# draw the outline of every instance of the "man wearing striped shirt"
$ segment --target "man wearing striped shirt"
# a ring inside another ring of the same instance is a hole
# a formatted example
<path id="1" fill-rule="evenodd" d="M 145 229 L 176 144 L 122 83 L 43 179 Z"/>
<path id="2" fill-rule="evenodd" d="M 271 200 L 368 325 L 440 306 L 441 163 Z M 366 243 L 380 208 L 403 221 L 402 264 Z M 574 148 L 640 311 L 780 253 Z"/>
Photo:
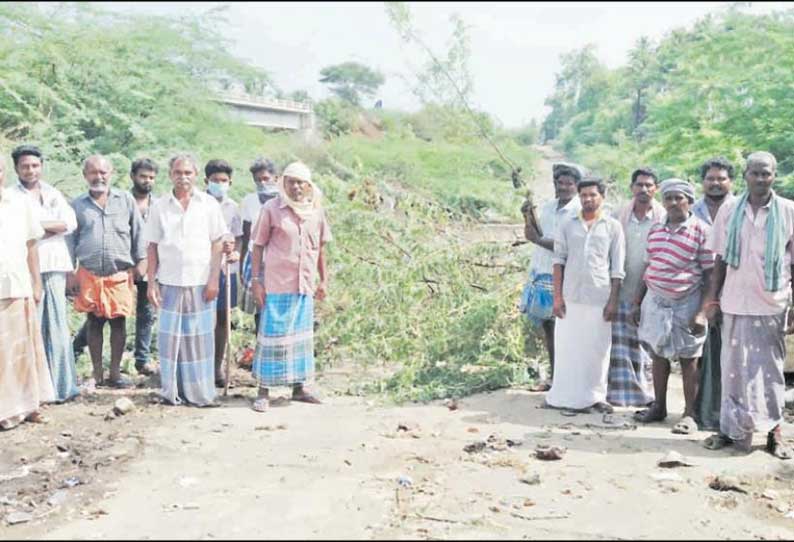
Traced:
<path id="1" fill-rule="evenodd" d="M 689 210 L 694 201 L 694 188 L 689 182 L 678 179 L 669 179 L 661 183 L 660 189 L 667 216 L 666 222 L 653 225 L 649 231 L 646 256 L 647 265 L 634 302 L 634 320 L 639 324 L 638 337 L 653 359 L 653 373 L 655 400 L 648 409 L 637 412 L 635 416 L 638 421 L 646 423 L 664 420 L 667 416 L 666 397 L 671 360 L 678 359 L 681 364 L 684 387 L 685 405 L 684 417 L 673 427 L 673 433 L 688 434 L 698 430 L 694 418 L 698 381 L 697 358 L 701 355 L 706 336 L 706 320 L 704 314 L 703 293 L 707 289 L 715 257 L 707 245 L 708 227 Z"/>

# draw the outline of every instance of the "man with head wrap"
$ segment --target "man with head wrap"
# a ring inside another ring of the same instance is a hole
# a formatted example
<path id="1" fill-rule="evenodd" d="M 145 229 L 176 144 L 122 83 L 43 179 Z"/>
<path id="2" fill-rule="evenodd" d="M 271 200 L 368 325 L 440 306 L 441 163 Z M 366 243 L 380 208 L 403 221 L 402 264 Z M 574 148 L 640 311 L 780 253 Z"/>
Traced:
<path id="1" fill-rule="evenodd" d="M 639 325 L 638 337 L 653 359 L 653 379 L 655 400 L 650 407 L 635 414 L 636 420 L 646 423 L 665 420 L 667 413 L 666 399 L 671 360 L 677 359 L 681 362 L 685 399 L 685 411 L 683 417 L 673 428 L 674 433 L 688 434 L 698 430 L 694 418 L 694 406 L 698 383 L 697 358 L 701 355 L 706 336 L 706 324 L 703 305 L 703 291 L 707 288 L 714 263 L 714 255 L 707 246 L 707 226 L 690 212 L 690 207 L 694 202 L 694 188 L 689 182 L 673 178 L 661 182 L 660 189 L 667 216 L 665 221 L 652 226 L 648 235 L 646 258 L 647 265 L 643 273 L 644 280 L 638 286 L 633 307 L 633 319 Z"/>
<path id="2" fill-rule="evenodd" d="M 535 245 L 529 270 L 529 279 L 523 291 L 520 308 L 532 324 L 543 329 L 546 348 L 549 358 L 550 368 L 549 381 L 536 384 L 532 391 L 549 391 L 554 372 L 554 329 L 552 271 L 552 259 L 557 228 L 567 217 L 575 215 L 581 207 L 576 191 L 576 186 L 582 177 L 581 167 L 572 164 L 554 163 L 552 169 L 556 197 L 542 206 L 539 218 L 541 233 L 533 226 L 526 203 L 522 210 L 525 220 L 524 237 Z"/>
<path id="3" fill-rule="evenodd" d="M 260 213 L 253 243 L 252 269 L 253 293 L 261 310 L 260 324 L 252 372 L 259 384 L 259 394 L 253 405 L 254 411 L 263 412 L 269 408 L 269 388 L 275 386 L 292 386 L 292 400 L 319 404 L 318 399 L 304 388 L 304 384 L 312 380 L 314 375 L 314 347 L 313 343 L 314 299 L 323 300 L 326 294 L 327 280 L 325 244 L 333 238 L 322 205 L 322 192 L 312 180 L 309 168 L 301 162 L 295 162 L 286 167 L 279 182 L 279 195 L 264 205 Z M 259 271 L 263 261 L 267 270 L 262 281 Z"/>
<path id="4" fill-rule="evenodd" d="M 647 166 L 638 168 L 632 173 L 630 187 L 634 197 L 627 204 L 616 212 L 615 217 L 622 223 L 626 247 L 625 277 L 621 285 L 620 300 L 616 317 L 612 324 L 612 346 L 610 360 L 607 400 L 611 404 L 621 406 L 644 406 L 652 402 L 654 397 L 651 371 L 652 361 L 647 352 L 639 345 L 636 326 L 631 317 L 633 300 L 642 277 L 648 234 L 652 226 L 664 220 L 666 211 L 654 198 L 658 185 L 658 177 L 654 170 Z"/>
<path id="5" fill-rule="evenodd" d="M 734 200 L 721 206 L 714 221 L 712 244 L 717 256 L 713 282 L 706 299 L 707 317 L 712 320 L 722 313 L 722 340 L 720 358 L 722 369 L 721 390 L 720 431 L 706 440 L 703 445 L 713 450 L 731 444 L 742 451 L 750 451 L 754 432 L 767 432 L 766 450 L 781 459 L 790 459 L 794 454 L 782 437 L 780 425 L 783 418 L 785 384 L 783 366 L 786 355 L 784 334 L 794 332 L 794 315 L 789 304 L 790 291 L 794 290 L 792 263 L 794 251 L 794 203 L 779 196 L 771 189 L 775 180 L 777 163 L 775 157 L 767 152 L 754 152 L 748 156 L 744 174 L 748 189 Z"/>
<path id="6" fill-rule="evenodd" d="M 701 430 L 719 430 L 721 392 L 721 365 L 720 361 L 721 339 L 721 316 L 717 315 L 709 324 L 708 333 L 702 356 L 699 363 L 699 380 L 695 419 Z M 703 195 L 694 205 L 692 209 L 693 213 L 711 228 L 718 211 L 722 205 L 733 200 L 732 187 L 734 167 L 725 157 L 714 157 L 705 161 L 700 167 Z"/>

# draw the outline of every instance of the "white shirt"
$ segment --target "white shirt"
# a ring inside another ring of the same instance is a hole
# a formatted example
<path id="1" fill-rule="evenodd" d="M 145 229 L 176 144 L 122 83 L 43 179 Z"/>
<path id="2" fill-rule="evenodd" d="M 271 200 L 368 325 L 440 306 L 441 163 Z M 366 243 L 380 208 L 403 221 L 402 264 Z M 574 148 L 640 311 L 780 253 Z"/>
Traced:
<path id="1" fill-rule="evenodd" d="M 58 221 L 66 223 L 66 231 L 41 240 L 37 243 L 40 269 L 40 273 L 55 272 L 69 272 L 74 270 L 71 257 L 66 240 L 66 236 L 74 231 L 77 226 L 76 216 L 71 206 L 64 197 L 59 190 L 40 180 L 40 198 L 36 197 L 34 193 L 29 191 L 20 182 L 15 186 L 18 192 L 27 196 L 33 204 L 36 219 L 40 223 L 46 221 Z"/>
<path id="2" fill-rule="evenodd" d="M 159 262 L 157 277 L 160 283 L 173 286 L 190 287 L 205 285 L 209 279 L 211 258 L 211 245 L 228 232 L 220 206 L 213 197 L 194 188 L 186 211 L 171 192 L 153 203 L 144 230 L 145 243 L 156 243 Z"/>
<path id="3" fill-rule="evenodd" d="M 36 217 L 36 212 L 31 202 L 17 191 L 8 189 L 0 189 L 2 196 L 0 203 L 0 247 L 2 247 L 2 258 L 0 258 L 0 299 L 32 297 L 32 287 L 30 274 L 27 262 L 27 242 L 32 239 L 39 239 L 44 235 L 44 231 Z"/>
<path id="4" fill-rule="evenodd" d="M 246 195 L 243 199 L 240 206 L 240 213 L 243 221 L 251 222 L 252 227 L 257 222 L 262 205 L 259 200 L 258 194 L 255 192 Z"/>
<path id="5" fill-rule="evenodd" d="M 558 209 L 558 199 L 553 199 L 547 202 L 542 206 L 540 216 L 538 217 L 544 238 L 549 239 L 555 239 L 558 226 L 563 222 L 565 218 L 575 216 L 581 208 L 581 204 L 578 196 L 574 196 L 566 205 Z M 538 245 L 534 245 L 533 250 L 530 271 L 534 271 L 537 274 L 552 274 L 552 265 L 553 251 L 549 250 Z"/>
<path id="6" fill-rule="evenodd" d="M 225 197 L 219 202 L 226 225 L 229 231 L 235 238 L 243 236 L 242 220 L 239 205 L 229 197 Z"/>

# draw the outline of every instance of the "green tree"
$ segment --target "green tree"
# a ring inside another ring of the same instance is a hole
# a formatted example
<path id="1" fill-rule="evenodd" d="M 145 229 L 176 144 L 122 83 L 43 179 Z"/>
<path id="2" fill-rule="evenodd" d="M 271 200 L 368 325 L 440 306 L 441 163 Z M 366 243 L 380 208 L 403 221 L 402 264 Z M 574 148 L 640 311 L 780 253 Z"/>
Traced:
<path id="1" fill-rule="evenodd" d="M 323 68 L 320 73 L 321 77 L 319 81 L 329 85 L 331 92 L 346 102 L 356 106 L 360 105 L 362 96 L 374 96 L 378 89 L 385 81 L 384 76 L 379 72 L 357 62 L 346 62 Z"/>

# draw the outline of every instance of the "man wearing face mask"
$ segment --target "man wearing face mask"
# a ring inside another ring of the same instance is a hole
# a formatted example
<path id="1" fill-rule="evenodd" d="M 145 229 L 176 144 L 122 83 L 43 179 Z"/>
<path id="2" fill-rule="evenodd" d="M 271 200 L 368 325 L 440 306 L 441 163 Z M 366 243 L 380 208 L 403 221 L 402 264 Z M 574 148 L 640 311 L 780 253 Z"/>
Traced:
<path id="1" fill-rule="evenodd" d="M 237 265 L 239 261 L 239 251 L 243 233 L 242 220 L 238 206 L 228 195 L 232 182 L 233 167 L 224 160 L 215 159 L 208 162 L 205 167 L 205 182 L 207 186 L 207 192 L 219 202 L 226 225 L 232 235 L 223 242 L 224 261 L 221 265 L 221 272 L 215 331 L 215 386 L 221 388 L 226 388 L 226 382 L 221 369 L 224 357 L 227 338 L 226 280 L 229 280 L 231 293 L 230 308 L 235 308 L 237 304 Z M 230 263 L 230 278 L 225 275 L 225 262 Z"/>
<path id="2" fill-rule="evenodd" d="M 112 164 L 102 155 L 92 155 L 84 161 L 83 172 L 89 191 L 71 202 L 77 218 L 77 227 L 69 239 L 72 255 L 79 266 L 75 277 L 80 292 L 75 298 L 75 310 L 87 313 L 87 340 L 93 367 L 93 384 L 117 388 L 130 388 L 132 383 L 120 375 L 120 364 L 126 341 L 126 318 L 135 312 L 134 280 L 146 273 L 146 252 L 142 234 L 142 217 L 133 197 L 129 193 L 111 188 Z M 111 357 L 109 380 L 105 382 L 102 364 L 103 332 L 106 321 L 110 323 Z"/>
<path id="3" fill-rule="evenodd" d="M 259 330 L 259 311 L 256 305 L 251 289 L 251 255 L 248 249 L 250 240 L 254 235 L 254 230 L 262 207 L 265 203 L 279 194 L 275 164 L 269 159 L 260 157 L 255 160 L 249 169 L 255 186 L 256 191 L 245 196 L 241 203 L 241 212 L 243 227 L 243 235 L 241 243 L 241 252 L 243 288 L 240 305 L 245 313 L 255 315 L 256 330 Z M 263 280 L 263 269 L 262 274 L 259 278 Z"/>

